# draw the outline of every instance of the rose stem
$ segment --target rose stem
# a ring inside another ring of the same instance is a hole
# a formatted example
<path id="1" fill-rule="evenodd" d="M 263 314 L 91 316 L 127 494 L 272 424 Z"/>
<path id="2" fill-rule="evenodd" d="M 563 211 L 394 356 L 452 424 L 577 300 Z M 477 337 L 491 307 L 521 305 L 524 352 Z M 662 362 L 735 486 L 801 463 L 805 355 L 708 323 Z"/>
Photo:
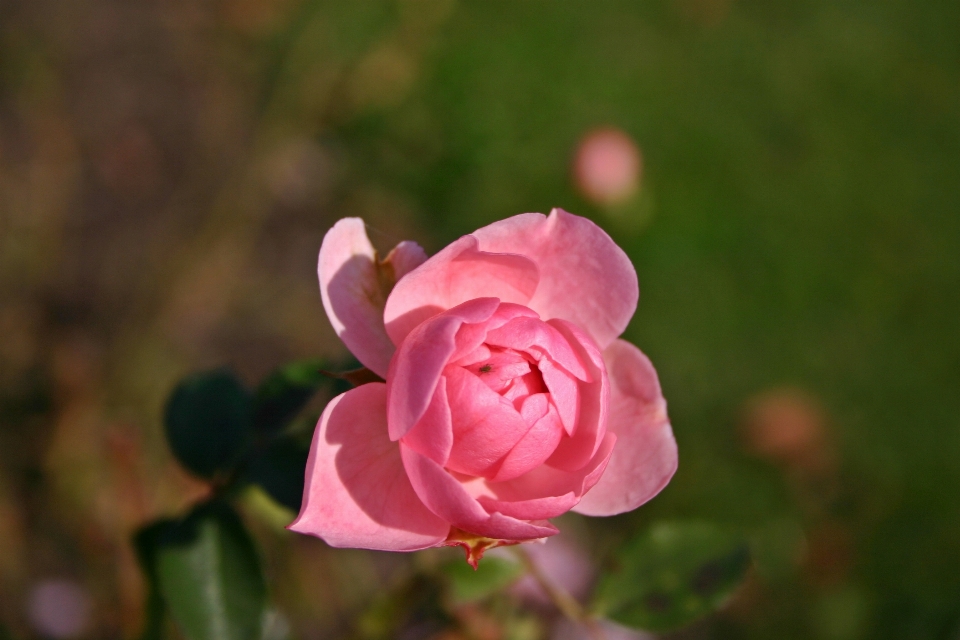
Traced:
<path id="1" fill-rule="evenodd" d="M 528 572 L 537 582 L 560 612 L 571 621 L 584 627 L 593 640 L 605 640 L 605 634 L 594 618 L 587 613 L 576 599 L 561 587 L 553 583 L 541 570 L 521 543 L 510 548 L 518 557 Z"/>

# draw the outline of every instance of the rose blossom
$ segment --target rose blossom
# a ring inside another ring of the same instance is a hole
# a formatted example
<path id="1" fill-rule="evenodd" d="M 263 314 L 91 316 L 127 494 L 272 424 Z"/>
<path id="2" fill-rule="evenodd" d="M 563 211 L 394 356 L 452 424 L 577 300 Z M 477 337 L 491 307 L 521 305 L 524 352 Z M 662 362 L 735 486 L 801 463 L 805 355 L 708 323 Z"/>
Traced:
<path id="1" fill-rule="evenodd" d="M 363 364 L 386 381 L 367 383 L 332 399 L 321 416 L 311 447 L 301 514 L 289 529 L 321 537 L 332 546 L 404 551 L 461 543 L 473 565 L 486 547 L 544 538 L 558 531 L 548 520 L 570 510 L 597 517 L 632 510 L 659 493 L 677 467 L 677 451 L 656 373 L 648 359 L 634 346 L 618 338 L 635 312 L 638 296 L 637 274 L 625 253 L 592 221 L 555 209 L 550 216 L 523 213 L 464 236 L 429 259 L 416 243 L 402 242 L 380 261 L 359 218 L 342 219 L 324 236 L 318 269 L 323 305 L 338 335 Z"/>

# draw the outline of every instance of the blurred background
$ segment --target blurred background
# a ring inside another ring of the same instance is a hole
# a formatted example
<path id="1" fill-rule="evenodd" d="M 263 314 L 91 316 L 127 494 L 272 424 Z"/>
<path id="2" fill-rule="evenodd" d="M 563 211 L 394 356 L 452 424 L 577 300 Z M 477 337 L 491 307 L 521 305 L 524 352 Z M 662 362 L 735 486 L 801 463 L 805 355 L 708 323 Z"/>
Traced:
<path id="1" fill-rule="evenodd" d="M 512 214 L 560 207 L 595 220 L 628 252 L 640 275 L 641 303 L 626 336 L 658 366 L 680 450 L 680 470 L 661 496 L 634 513 L 602 521 L 566 516 L 561 523 L 586 567 L 608 545 L 660 518 L 705 518 L 747 533 L 755 559 L 748 580 L 723 611 L 674 636 L 686 638 L 960 638 L 960 4 L 945 0 L 786 0 L 504 1 L 450 0 L 6 0 L 0 4 L 0 619 L 12 638 L 132 638 L 140 633 L 145 588 L 129 541 L 134 530 L 152 517 L 176 515 L 207 490 L 175 465 L 162 436 L 162 406 L 174 383 L 190 370 L 228 365 L 251 385 L 290 358 L 346 356 L 322 311 L 315 276 L 316 254 L 325 231 L 341 216 L 362 216 L 381 251 L 412 238 L 432 253 L 466 232 Z M 379 637 L 373 613 L 397 579 L 426 557 L 337 550 L 282 530 L 284 514 L 262 496 L 250 495 L 243 510 L 266 563 L 278 638 Z M 472 605 L 452 610 L 464 630 L 403 637 L 553 638 L 535 607 L 503 611 Z"/>

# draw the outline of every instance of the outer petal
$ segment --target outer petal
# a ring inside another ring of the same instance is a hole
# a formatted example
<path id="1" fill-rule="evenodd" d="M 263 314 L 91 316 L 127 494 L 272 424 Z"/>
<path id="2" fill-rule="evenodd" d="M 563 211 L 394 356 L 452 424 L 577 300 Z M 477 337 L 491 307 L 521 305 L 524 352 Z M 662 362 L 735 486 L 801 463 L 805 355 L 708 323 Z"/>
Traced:
<path id="1" fill-rule="evenodd" d="M 395 281 L 426 260 L 426 255 L 416 243 L 406 241 L 399 244 L 389 255 L 384 264 L 378 265 L 375 251 L 366 234 L 363 221 L 358 218 L 346 218 L 337 222 L 327 233 L 321 246 L 318 263 L 318 273 L 322 300 L 328 317 L 336 332 L 361 363 L 382 377 L 386 376 L 390 360 L 395 348 L 386 333 L 383 321 L 383 308 L 391 287 Z"/>
<path id="2" fill-rule="evenodd" d="M 477 250 L 477 240 L 471 236 L 464 236 L 444 249 L 399 281 L 387 300 L 384 313 L 387 334 L 398 347 L 410 331 L 431 316 L 474 298 L 495 297 L 504 302 L 526 304 L 533 295 L 539 281 L 539 272 L 535 263 L 524 256 L 484 252 Z"/>
<path id="3" fill-rule="evenodd" d="M 666 413 L 666 406 L 655 371 L 648 358 L 633 345 L 618 339 L 605 350 L 604 358 L 611 383 L 610 417 L 607 428 L 619 437 L 608 467 L 600 480 L 574 510 L 586 515 L 597 516 L 613 515 L 634 509 L 652 498 L 664 488 L 676 471 L 678 462 L 676 443 Z"/>
<path id="4" fill-rule="evenodd" d="M 407 274 L 425 262 L 429 258 L 420 245 L 412 241 L 401 241 L 389 253 L 383 262 L 393 269 L 393 282 L 395 283 Z"/>
<path id="5" fill-rule="evenodd" d="M 398 444 L 388 440 L 386 425 L 386 389 L 383 383 L 370 383 L 351 390 L 333 399 L 324 410 L 313 439 L 306 472 L 306 482 L 301 513 L 288 529 L 320 537 L 332 546 L 397 551 L 410 551 L 436 546 L 444 541 L 451 526 L 426 508 L 414 491 L 403 467 Z"/>
<path id="6" fill-rule="evenodd" d="M 588 219 L 555 208 L 548 217 L 534 213 L 522 214 L 494 223 L 471 234 L 479 240 L 479 249 L 484 252 L 513 253 L 529 257 L 540 268 L 540 282 L 528 306 L 539 313 L 544 320 L 555 318 L 568 320 L 586 329 L 603 349 L 622 333 L 636 309 L 639 293 L 636 273 L 628 257 L 602 229 Z"/>

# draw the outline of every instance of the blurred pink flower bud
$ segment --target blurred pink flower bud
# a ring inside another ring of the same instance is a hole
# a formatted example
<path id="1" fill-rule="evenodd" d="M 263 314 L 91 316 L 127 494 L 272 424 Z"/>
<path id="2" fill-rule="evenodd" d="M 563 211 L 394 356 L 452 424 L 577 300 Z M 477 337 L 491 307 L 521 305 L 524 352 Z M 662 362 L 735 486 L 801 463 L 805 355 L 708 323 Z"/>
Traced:
<path id="1" fill-rule="evenodd" d="M 88 591 L 80 584 L 70 579 L 51 579 L 38 582 L 30 593 L 28 603 L 28 618 L 33 629 L 40 635 L 60 639 L 78 638 L 86 629 L 90 621 L 91 603 Z"/>
<path id="2" fill-rule="evenodd" d="M 531 544 L 526 547 L 527 552 L 533 561 L 548 580 L 554 584 L 560 585 L 575 598 L 582 600 L 587 597 L 591 585 L 595 576 L 595 568 L 584 551 L 561 535 L 545 539 L 543 544 Z M 545 593 L 537 581 L 530 575 L 526 575 L 512 587 L 512 591 L 522 599 L 544 605 L 552 602 L 549 595 Z"/>
<path id="3" fill-rule="evenodd" d="M 826 419 L 823 410 L 816 398 L 802 390 L 790 388 L 768 390 L 748 401 L 743 430 L 747 448 L 759 456 L 792 468 L 813 470 L 827 466 L 831 460 L 827 444 Z"/>
<path id="4" fill-rule="evenodd" d="M 597 624 L 604 640 L 656 640 L 656 636 L 646 632 L 627 628 L 607 620 L 599 620 Z M 561 618 L 554 627 L 550 636 L 550 640 L 592 640 L 597 636 L 584 627 L 565 618 Z"/>
<path id="5" fill-rule="evenodd" d="M 599 205 L 613 205 L 621 203 L 633 196 L 639 187 L 642 165 L 640 150 L 632 139 L 622 130 L 611 128 L 604 128 L 591 131 L 582 138 L 576 153 L 573 170 L 575 183 L 585 198 Z"/>

